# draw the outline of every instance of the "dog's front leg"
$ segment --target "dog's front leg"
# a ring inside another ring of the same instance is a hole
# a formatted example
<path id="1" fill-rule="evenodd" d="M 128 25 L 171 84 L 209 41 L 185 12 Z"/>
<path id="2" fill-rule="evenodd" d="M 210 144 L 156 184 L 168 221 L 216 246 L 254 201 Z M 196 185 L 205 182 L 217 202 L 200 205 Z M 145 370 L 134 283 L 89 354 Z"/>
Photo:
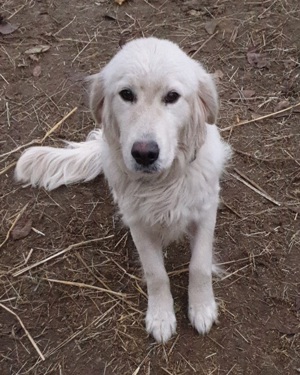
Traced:
<path id="1" fill-rule="evenodd" d="M 214 204 L 206 213 L 205 217 L 197 223 L 193 223 L 190 229 L 191 239 L 191 259 L 189 269 L 189 317 L 191 324 L 195 327 L 198 332 L 203 334 L 208 332 L 213 324 L 217 319 L 217 305 L 215 301 L 212 285 L 212 250 L 217 208 L 217 204 Z"/>
<path id="2" fill-rule="evenodd" d="M 140 225 L 135 225 L 130 228 L 133 239 L 139 254 L 140 258 L 142 264 L 147 285 L 148 297 L 148 307 L 146 317 L 146 326 L 147 332 L 153 336 L 157 342 L 165 342 L 176 332 L 176 320 L 173 305 L 173 299 L 170 290 L 170 285 L 168 276 L 164 266 L 161 240 L 159 234 L 145 228 Z"/>

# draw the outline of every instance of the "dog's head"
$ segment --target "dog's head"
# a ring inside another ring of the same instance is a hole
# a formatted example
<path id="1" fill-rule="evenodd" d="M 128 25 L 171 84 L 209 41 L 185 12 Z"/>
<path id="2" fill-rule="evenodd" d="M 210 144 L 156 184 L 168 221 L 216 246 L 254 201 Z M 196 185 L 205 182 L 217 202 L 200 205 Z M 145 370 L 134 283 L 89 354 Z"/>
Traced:
<path id="1" fill-rule="evenodd" d="M 182 159 L 186 162 L 190 162 L 204 141 L 205 135 L 206 123 L 215 123 L 218 110 L 218 99 L 216 89 L 212 78 L 199 63 L 189 57 L 176 45 L 170 41 L 153 38 L 136 39 L 126 44 L 104 68 L 100 73 L 93 76 L 90 100 L 91 111 L 97 123 L 102 125 L 105 137 L 111 146 L 115 145 L 120 148 L 125 166 L 130 171 L 136 173 L 158 173 L 169 169 L 176 159 Z"/>

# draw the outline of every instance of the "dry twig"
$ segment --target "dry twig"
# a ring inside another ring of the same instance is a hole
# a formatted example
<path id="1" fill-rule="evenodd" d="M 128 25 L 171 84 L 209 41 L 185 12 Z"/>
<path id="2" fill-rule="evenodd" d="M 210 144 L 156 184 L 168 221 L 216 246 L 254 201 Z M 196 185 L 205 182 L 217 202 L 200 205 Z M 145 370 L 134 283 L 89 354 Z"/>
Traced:
<path id="1" fill-rule="evenodd" d="M 14 162 L 5 167 L 0 171 L 0 175 L 4 174 L 5 173 L 10 170 L 10 169 L 16 165 L 16 162 Z"/>
<path id="2" fill-rule="evenodd" d="M 0 248 L 6 243 L 9 238 L 11 232 L 15 226 L 19 219 L 23 214 L 27 208 L 29 203 L 29 201 L 20 211 L 16 217 L 8 231 L 6 236 L 4 240 L 0 245 Z"/>
<path id="3" fill-rule="evenodd" d="M 265 115 L 254 119 L 243 121 L 225 128 L 221 129 L 221 132 L 231 130 L 235 128 L 243 125 L 248 124 L 262 120 L 268 118 L 295 108 L 299 106 L 300 106 L 300 102 L 296 104 L 281 110 Z"/>
<path id="4" fill-rule="evenodd" d="M 213 34 L 199 46 L 199 47 L 191 56 L 193 59 L 195 55 L 210 41 L 214 36 L 218 34 L 218 31 L 217 31 Z"/>
<path id="5" fill-rule="evenodd" d="M 42 353 L 35 342 L 18 315 L 10 309 L 1 303 L 0 302 L 0 306 L 8 312 L 16 317 L 18 320 L 25 333 L 30 341 L 32 345 L 42 360 L 44 361 L 45 359 L 44 355 Z"/>
<path id="6" fill-rule="evenodd" d="M 57 123 L 46 133 L 42 139 L 35 139 L 31 141 L 26 144 L 19 146 L 16 148 L 8 152 L 1 155 L 0 154 L 0 158 L 11 155 L 12 154 L 21 150 L 23 150 L 22 149 L 35 144 L 42 144 L 58 127 L 68 118 L 77 110 L 77 107 L 75 107 Z"/>
<path id="7" fill-rule="evenodd" d="M 75 248 L 77 248 L 81 246 L 85 246 L 95 242 L 101 241 L 107 239 L 114 237 L 114 235 L 110 235 L 105 237 L 84 241 L 68 246 L 67 248 L 60 251 L 50 256 L 27 267 L 14 273 L 13 276 L 16 277 L 28 271 L 29 270 L 47 262 Z"/>
<path id="8" fill-rule="evenodd" d="M 241 182 L 252 190 L 274 204 L 278 206 L 281 206 L 281 203 L 277 201 L 273 198 L 255 183 L 243 174 L 239 172 L 239 175 L 237 171 L 236 169 L 236 173 L 230 173 L 230 175 L 236 179 Z"/>
<path id="9" fill-rule="evenodd" d="M 70 281 L 53 279 L 46 278 L 42 278 L 42 280 L 48 281 L 50 282 L 62 284 L 72 286 L 76 286 L 76 287 L 92 289 L 96 290 L 124 298 L 128 297 L 127 296 L 126 294 L 120 292 L 116 292 L 112 290 L 83 283 L 78 282 L 74 282 Z"/>

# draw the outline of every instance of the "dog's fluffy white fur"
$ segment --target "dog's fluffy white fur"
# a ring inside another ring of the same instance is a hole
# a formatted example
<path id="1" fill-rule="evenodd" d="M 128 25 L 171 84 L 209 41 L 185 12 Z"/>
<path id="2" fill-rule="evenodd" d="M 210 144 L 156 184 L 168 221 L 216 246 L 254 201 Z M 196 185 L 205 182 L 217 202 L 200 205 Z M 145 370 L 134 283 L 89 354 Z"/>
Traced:
<path id="1" fill-rule="evenodd" d="M 146 316 L 146 329 L 159 342 L 166 342 L 176 331 L 176 321 L 168 278 L 164 265 L 162 247 L 185 233 L 189 235 L 191 244 L 191 259 L 189 268 L 188 309 L 190 322 L 200 334 L 208 332 L 217 318 L 217 308 L 212 287 L 212 249 L 219 194 L 219 179 L 230 153 L 230 147 L 222 141 L 215 123 L 218 110 L 218 97 L 212 78 L 199 63 L 189 57 L 176 45 L 170 41 L 153 38 L 142 38 L 130 42 L 123 47 L 101 72 L 91 77 L 90 107 L 97 124 L 102 128 L 91 133 L 85 143 L 68 143 L 68 148 L 33 147 L 23 153 L 16 166 L 15 176 L 18 181 L 51 190 L 61 185 L 91 180 L 100 173 L 104 172 L 125 224 L 129 227 L 141 260 L 147 284 L 148 296 L 148 308 Z M 133 157 L 132 148 L 137 141 L 144 145 L 154 141 L 160 154 L 153 163 L 140 163 Z"/>

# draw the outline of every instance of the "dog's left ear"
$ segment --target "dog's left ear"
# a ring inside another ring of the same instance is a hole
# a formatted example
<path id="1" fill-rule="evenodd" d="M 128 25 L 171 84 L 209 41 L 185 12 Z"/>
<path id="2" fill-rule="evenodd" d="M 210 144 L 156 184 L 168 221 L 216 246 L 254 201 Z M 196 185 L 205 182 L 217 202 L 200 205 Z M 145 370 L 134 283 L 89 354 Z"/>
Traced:
<path id="1" fill-rule="evenodd" d="M 97 124 L 100 125 L 102 122 L 103 113 L 104 97 L 104 81 L 102 76 L 102 72 L 95 74 L 87 78 L 88 79 L 86 80 L 91 82 L 90 94 L 90 109 L 93 116 Z"/>
<path id="2" fill-rule="evenodd" d="M 204 113 L 205 121 L 209 124 L 215 124 L 217 120 L 219 106 L 218 99 L 218 95 L 215 83 L 213 77 L 209 74 L 200 66 L 198 76 L 199 88 L 198 94 L 200 101 L 200 105 Z"/>
<path id="3" fill-rule="evenodd" d="M 183 150 L 185 150 L 188 160 L 193 160 L 197 151 L 205 141 L 206 133 L 206 123 L 211 124 L 215 124 L 217 119 L 218 111 L 218 95 L 214 81 L 211 75 L 206 72 L 202 65 L 194 61 L 196 65 L 195 68 L 197 83 L 198 87 L 191 104 L 191 120 L 188 126 L 184 127 L 184 133 L 182 139 Z"/>
<path id="4" fill-rule="evenodd" d="M 91 82 L 90 95 L 90 109 L 93 116 L 98 126 L 103 129 L 103 134 L 113 142 L 114 140 L 118 140 L 120 135 L 117 123 L 110 105 L 111 97 L 106 91 L 105 68 L 101 72 L 91 76 L 87 79 Z"/>

